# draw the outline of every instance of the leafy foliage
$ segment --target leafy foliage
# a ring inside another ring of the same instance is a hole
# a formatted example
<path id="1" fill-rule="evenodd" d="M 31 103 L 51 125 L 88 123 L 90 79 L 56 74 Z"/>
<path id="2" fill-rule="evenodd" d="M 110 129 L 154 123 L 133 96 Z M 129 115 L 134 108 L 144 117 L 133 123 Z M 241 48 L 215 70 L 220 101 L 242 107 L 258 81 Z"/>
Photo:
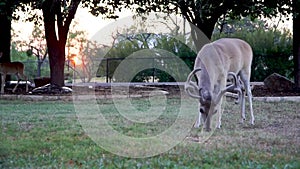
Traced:
<path id="1" fill-rule="evenodd" d="M 279 12 L 284 15 L 287 15 L 292 12 L 290 6 L 291 8 L 292 2 L 289 0 L 246 0 L 216 0 L 212 1 L 204 0 L 192 0 L 194 1 L 186 0 L 139 0 L 141 1 L 133 0 L 124 0 L 112 1 L 108 0 L 101 2 L 111 5 L 112 9 L 119 10 L 123 8 L 129 8 L 134 11 L 140 14 L 143 14 L 151 12 L 162 12 L 170 14 L 175 13 L 181 14 L 191 23 L 203 31 L 205 35 L 209 38 L 211 38 L 212 32 L 215 24 L 221 16 L 224 16 L 232 18 L 239 18 L 242 16 L 246 16 L 250 15 L 254 19 L 261 15 L 265 16 L 270 17 L 276 16 Z M 105 10 L 101 7 L 99 7 L 98 13 L 103 13 L 110 10 Z M 93 4 L 99 2 L 96 0 L 92 0 Z M 97 8 L 93 8 L 93 9 L 97 11 Z"/>
<path id="2" fill-rule="evenodd" d="M 128 62 L 130 69 L 138 69 L 138 66 L 133 66 L 136 65 L 147 63 L 146 67 L 151 67 L 151 68 L 138 72 L 132 80 L 133 82 L 149 81 L 152 77 L 152 80 L 156 80 L 162 82 L 175 81 L 174 77 L 158 68 L 162 66 L 168 70 L 172 69 L 174 73 L 178 75 L 181 73 L 180 69 L 172 59 L 171 55 L 175 55 L 180 58 L 192 69 L 196 54 L 193 50 L 175 38 L 169 35 L 157 34 L 145 34 L 134 34 L 127 36 L 120 37 L 119 41 L 115 45 L 105 56 L 105 61 L 102 61 L 99 67 L 97 75 L 100 76 L 106 76 L 106 75 L 110 78 L 114 78 L 115 81 L 124 81 L 121 78 L 125 76 L 114 76 L 115 71 L 121 62 L 127 57 L 131 55 L 137 59 L 132 59 L 132 61 Z M 186 79 L 180 79 L 183 81 Z"/>
<path id="3" fill-rule="evenodd" d="M 251 21 L 249 18 L 244 18 L 239 21 L 233 20 L 229 20 L 225 25 L 221 33 L 217 33 L 217 29 L 213 37 L 215 39 L 223 37 L 233 37 L 240 38 L 245 40 L 252 46 L 254 58 L 252 64 L 252 81 L 262 81 L 269 75 L 275 72 L 283 75 L 289 78 L 293 78 L 293 73 L 294 67 L 292 53 L 292 37 L 291 33 L 287 30 L 283 30 L 281 31 L 271 26 L 267 25 L 264 21 L 260 20 Z"/>
<path id="4" fill-rule="evenodd" d="M 14 61 L 19 61 L 23 63 L 25 67 L 25 75 L 27 76 L 28 80 L 33 81 L 33 79 L 37 77 L 37 72 L 39 72 L 40 70 L 41 76 L 45 76 L 48 77 L 50 73 L 49 64 L 47 64 L 48 62 L 48 60 L 44 60 L 45 63 L 39 67 L 38 66 L 36 58 L 31 55 L 28 56 L 28 53 L 25 51 L 20 51 L 16 48 L 16 44 L 14 43 L 12 44 L 11 55 L 11 60 Z M 12 80 L 16 80 L 14 76 L 12 76 Z"/>
<path id="5" fill-rule="evenodd" d="M 44 29 L 37 25 L 35 25 L 33 30 L 32 32 L 32 36 L 30 39 L 29 46 L 30 44 L 30 49 L 27 50 L 27 53 L 30 57 L 30 55 L 34 55 L 36 57 L 37 61 L 37 77 L 41 77 L 41 69 L 48 56 L 48 52 L 46 43 L 45 38 Z M 46 63 L 44 64 L 48 64 L 50 63 Z M 49 76 L 49 75 L 50 74 L 46 75 Z"/>

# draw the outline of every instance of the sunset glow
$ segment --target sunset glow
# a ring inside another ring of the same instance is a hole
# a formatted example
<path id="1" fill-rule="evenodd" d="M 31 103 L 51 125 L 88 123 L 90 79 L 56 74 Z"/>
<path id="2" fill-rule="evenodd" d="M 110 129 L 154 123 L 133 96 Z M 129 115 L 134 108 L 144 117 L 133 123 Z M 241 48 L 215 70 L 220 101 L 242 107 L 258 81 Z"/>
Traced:
<path id="1" fill-rule="evenodd" d="M 82 64 L 82 60 L 81 60 L 80 56 L 78 56 L 74 54 L 72 54 L 71 60 L 75 67 L 76 66 L 81 65 Z"/>

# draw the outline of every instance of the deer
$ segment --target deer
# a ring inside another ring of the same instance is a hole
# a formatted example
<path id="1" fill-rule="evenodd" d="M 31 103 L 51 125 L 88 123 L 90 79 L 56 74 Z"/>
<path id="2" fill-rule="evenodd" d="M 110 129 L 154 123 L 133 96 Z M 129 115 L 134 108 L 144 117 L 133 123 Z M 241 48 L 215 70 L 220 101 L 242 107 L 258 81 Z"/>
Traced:
<path id="1" fill-rule="evenodd" d="M 20 62 L 6 62 L 4 63 L 0 63 L 0 71 L 2 83 L 1 84 L 1 94 L 4 94 L 4 87 L 6 76 L 7 75 L 14 75 L 16 76 L 18 81 L 16 85 L 12 91 L 14 93 L 18 86 L 21 79 L 21 78 L 25 80 L 26 80 L 26 94 L 28 91 L 27 78 L 24 73 L 24 64 Z M 0 58 L 1 58 L 3 54 L 1 51 L 0 54 Z"/>
<path id="2" fill-rule="evenodd" d="M 250 109 L 251 119 L 250 123 L 253 125 L 255 120 L 253 113 L 252 98 L 250 83 L 251 67 L 253 55 L 251 46 L 246 42 L 240 39 L 234 38 L 223 38 L 204 45 L 197 55 L 194 65 L 194 69 L 188 76 L 184 86 L 186 93 L 193 98 L 199 99 L 199 113 L 198 118 L 194 124 L 194 127 L 198 128 L 201 124 L 202 121 L 207 132 L 211 130 L 210 125 L 212 116 L 217 113 L 218 117 L 217 128 L 221 128 L 221 121 L 222 111 L 221 106 L 223 98 L 226 92 L 238 92 L 238 97 L 236 102 L 241 104 L 241 122 L 245 122 L 245 94 L 247 94 Z M 228 78 L 232 80 L 232 85 L 227 85 Z M 195 75 L 197 83 L 192 80 Z"/>

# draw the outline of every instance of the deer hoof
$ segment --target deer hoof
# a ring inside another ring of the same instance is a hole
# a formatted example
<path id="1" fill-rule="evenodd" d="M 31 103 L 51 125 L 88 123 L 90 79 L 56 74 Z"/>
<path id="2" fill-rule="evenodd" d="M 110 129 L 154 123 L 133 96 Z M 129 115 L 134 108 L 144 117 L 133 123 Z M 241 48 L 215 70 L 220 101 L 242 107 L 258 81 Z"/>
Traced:
<path id="1" fill-rule="evenodd" d="M 200 123 L 196 122 L 195 122 L 193 126 L 195 127 L 193 128 L 199 128 L 200 127 Z"/>

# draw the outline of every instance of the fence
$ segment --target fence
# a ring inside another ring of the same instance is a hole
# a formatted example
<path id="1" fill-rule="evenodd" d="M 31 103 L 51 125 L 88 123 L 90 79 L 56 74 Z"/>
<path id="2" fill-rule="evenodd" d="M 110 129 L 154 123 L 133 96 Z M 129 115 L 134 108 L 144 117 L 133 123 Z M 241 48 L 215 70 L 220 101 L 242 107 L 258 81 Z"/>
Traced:
<path id="1" fill-rule="evenodd" d="M 162 82 L 178 81 L 178 80 L 182 81 L 186 80 L 187 75 L 193 67 L 195 58 L 191 57 L 180 57 L 182 58 L 176 57 L 137 57 L 133 58 L 104 58 L 99 65 L 96 75 L 98 77 L 106 77 L 106 84 L 112 81 L 121 82 L 129 82 L 127 81 L 138 82 L 144 81 L 149 82 L 153 82 L 157 81 Z"/>

